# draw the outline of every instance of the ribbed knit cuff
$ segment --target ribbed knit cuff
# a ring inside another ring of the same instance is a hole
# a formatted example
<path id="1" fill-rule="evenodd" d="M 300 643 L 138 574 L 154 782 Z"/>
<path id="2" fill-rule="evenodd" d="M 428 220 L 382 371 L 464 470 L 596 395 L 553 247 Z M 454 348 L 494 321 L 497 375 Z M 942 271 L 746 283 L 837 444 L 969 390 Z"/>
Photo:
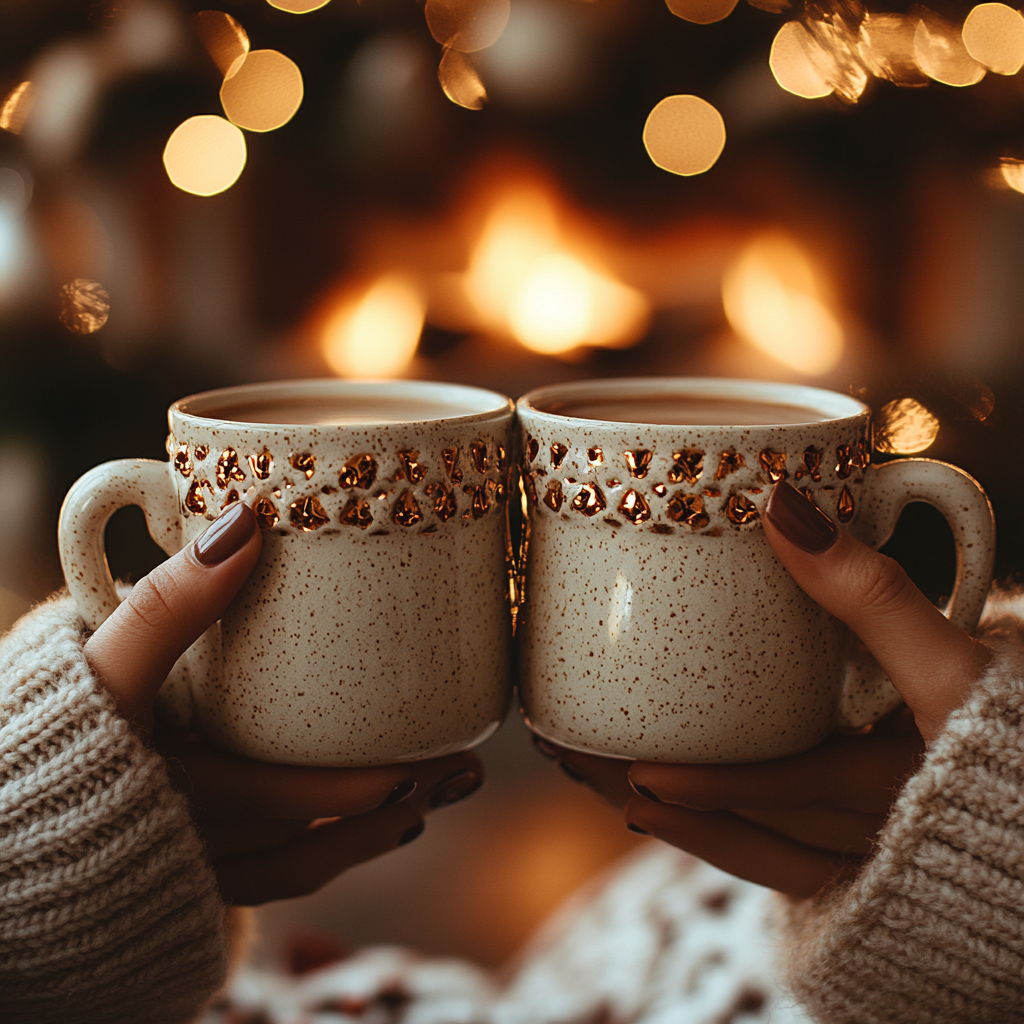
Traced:
<path id="1" fill-rule="evenodd" d="M 93 676 L 83 654 L 83 625 L 69 599 L 50 601 L 22 619 L 0 643 L 0 1020 L 10 1024 L 178 1024 L 192 1020 L 224 979 L 226 964 L 224 916 L 213 873 L 182 796 L 170 788 L 162 759 L 140 741 Z"/>
<path id="2" fill-rule="evenodd" d="M 877 852 L 858 879 L 823 903 L 804 903 L 793 909 L 789 921 L 791 944 L 788 971 L 792 991 L 822 1024 L 1009 1024 L 1024 1021 L 1024 643 L 1020 618 L 1006 617 L 992 621 L 981 635 L 996 652 L 990 669 L 930 748 L 924 764 L 905 786 L 881 835 Z"/>

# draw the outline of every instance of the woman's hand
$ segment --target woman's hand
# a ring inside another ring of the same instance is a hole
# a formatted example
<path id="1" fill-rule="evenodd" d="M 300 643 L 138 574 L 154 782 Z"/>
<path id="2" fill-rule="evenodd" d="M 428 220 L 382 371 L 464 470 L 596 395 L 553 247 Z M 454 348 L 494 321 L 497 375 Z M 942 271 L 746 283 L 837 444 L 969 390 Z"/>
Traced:
<path id="1" fill-rule="evenodd" d="M 350 769 L 310 768 L 256 762 L 218 751 L 196 737 L 158 732 L 153 742 L 166 759 L 172 782 L 188 796 L 196 823 L 206 843 L 225 900 L 236 905 L 250 905 L 311 893 L 346 869 L 414 840 L 423 830 L 423 816 L 428 811 L 460 800 L 480 787 L 485 773 L 479 759 L 468 753 L 412 764 Z M 113 696 L 120 712 L 147 738 L 153 736 L 153 705 L 156 694 L 177 658 L 220 616 L 253 569 L 263 542 L 251 510 L 241 502 L 232 505 L 197 541 L 150 572 L 87 642 L 84 653 L 96 676 Z"/>
<path id="2" fill-rule="evenodd" d="M 982 674 L 989 660 L 989 650 L 956 628 L 920 593 L 895 561 L 857 542 L 787 483 L 779 483 L 773 491 L 764 514 L 764 531 L 781 563 L 813 599 L 852 628 L 883 667 L 908 705 L 862 736 L 834 736 L 809 752 L 772 762 L 723 766 L 617 762 L 571 752 L 540 741 L 540 748 L 623 809 L 627 826 L 680 847 L 731 873 L 796 896 L 810 896 L 842 874 L 853 871 L 870 849 L 904 780 L 912 773 L 924 750 Z"/>

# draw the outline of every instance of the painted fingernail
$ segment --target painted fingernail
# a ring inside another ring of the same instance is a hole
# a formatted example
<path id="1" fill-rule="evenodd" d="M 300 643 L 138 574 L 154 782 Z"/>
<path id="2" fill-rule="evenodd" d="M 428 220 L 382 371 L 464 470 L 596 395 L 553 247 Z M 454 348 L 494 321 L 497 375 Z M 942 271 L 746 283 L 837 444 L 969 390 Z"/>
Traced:
<path id="1" fill-rule="evenodd" d="M 405 831 L 398 840 L 398 846 L 404 846 L 412 842 L 422 834 L 425 828 L 425 823 L 421 821 Z"/>
<path id="2" fill-rule="evenodd" d="M 204 566 L 209 567 L 219 564 L 241 549 L 254 534 L 256 527 L 255 518 L 251 510 L 244 502 L 239 501 L 234 503 L 216 520 L 207 529 L 194 543 L 193 550 L 196 560 Z"/>
<path id="3" fill-rule="evenodd" d="M 392 806 L 408 798 L 417 789 L 417 783 L 411 779 L 407 779 L 398 783 L 391 792 L 378 807 L 381 808 Z"/>
<path id="4" fill-rule="evenodd" d="M 533 733 L 532 738 L 532 742 L 539 752 L 550 759 L 557 760 L 559 755 L 557 750 L 552 744 Z"/>
<path id="5" fill-rule="evenodd" d="M 810 500 L 786 482 L 782 481 L 775 485 L 764 512 L 765 517 L 787 540 L 808 553 L 821 553 L 829 549 L 838 538 L 838 528 L 827 515 Z"/>
<path id="6" fill-rule="evenodd" d="M 647 787 L 636 783 L 632 780 L 628 779 L 630 786 L 637 794 L 643 798 L 656 803 L 662 802 L 658 796 L 651 790 Z"/>
<path id="7" fill-rule="evenodd" d="M 433 790 L 429 799 L 429 806 L 434 809 L 452 805 L 468 797 L 480 789 L 484 781 L 471 769 L 463 769 L 444 780 Z"/>
<path id="8" fill-rule="evenodd" d="M 563 772 L 567 776 L 574 781 L 580 783 L 587 783 L 586 777 L 568 765 L 563 762 L 558 762 L 558 766 Z"/>
<path id="9" fill-rule="evenodd" d="M 651 834 L 639 826 L 632 823 L 627 823 L 626 825 L 627 829 L 637 834 L 647 836 Z"/>

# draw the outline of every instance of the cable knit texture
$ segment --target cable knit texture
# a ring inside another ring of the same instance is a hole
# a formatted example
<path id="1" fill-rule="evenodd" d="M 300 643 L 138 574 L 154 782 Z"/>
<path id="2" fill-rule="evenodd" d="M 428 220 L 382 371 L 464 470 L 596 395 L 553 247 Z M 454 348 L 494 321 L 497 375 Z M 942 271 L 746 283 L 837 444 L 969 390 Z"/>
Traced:
<path id="1" fill-rule="evenodd" d="M 223 980 L 227 966 L 223 911 L 210 865 L 189 816 L 186 801 L 169 786 L 162 759 L 140 741 L 92 675 L 83 653 L 83 625 L 66 597 L 49 602 L 23 618 L 0 643 L 0 1019 L 6 1024 L 176 1024 L 193 1019 Z"/>
<path id="2" fill-rule="evenodd" d="M 790 985 L 797 996 L 822 1024 L 1007 1024 L 1024 1021 L 1024 631 L 1021 598 L 1002 607 L 996 603 L 981 635 L 996 653 L 989 672 L 932 745 L 922 767 L 906 785 L 879 840 L 875 856 L 857 880 L 825 901 L 795 905 L 790 913 Z"/>

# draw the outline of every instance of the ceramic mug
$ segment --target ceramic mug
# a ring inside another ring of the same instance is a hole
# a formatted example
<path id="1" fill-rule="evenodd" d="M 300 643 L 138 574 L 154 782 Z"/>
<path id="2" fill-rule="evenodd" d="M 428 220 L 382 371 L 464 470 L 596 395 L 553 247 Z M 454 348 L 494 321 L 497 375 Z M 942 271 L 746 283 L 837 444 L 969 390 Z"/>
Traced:
<path id="1" fill-rule="evenodd" d="M 160 694 L 161 712 L 179 726 L 192 725 L 228 751 L 266 761 L 329 766 L 372 765 L 437 757 L 476 745 L 497 728 L 508 706 L 510 629 L 506 510 L 514 412 L 511 400 L 497 393 L 456 385 L 402 381 L 371 383 L 311 380 L 227 388 L 181 399 L 169 408 L 168 462 L 124 460 L 101 465 L 78 480 L 65 499 L 60 525 L 60 550 L 68 587 L 88 627 L 95 630 L 119 603 L 103 551 L 104 526 L 117 507 L 141 505 L 152 537 L 170 555 L 196 539 L 228 504 L 243 500 L 252 507 L 264 533 L 260 562 L 221 619 L 179 661 Z"/>
<path id="2" fill-rule="evenodd" d="M 852 534 L 877 548 L 890 536 L 901 510 L 911 501 L 927 501 L 944 514 L 954 532 L 958 576 L 946 614 L 962 630 L 974 630 L 988 591 L 994 556 L 994 524 L 988 499 L 973 478 L 951 465 L 921 458 L 871 465 L 871 411 L 854 398 L 809 387 L 735 380 L 652 378 L 555 385 L 531 392 L 518 401 L 528 542 L 517 631 L 521 702 L 529 727 L 540 736 L 579 751 L 616 757 L 671 762 L 741 762 L 779 758 L 810 748 L 836 728 L 865 726 L 899 704 L 900 698 L 884 674 L 846 628 L 806 596 L 776 559 L 761 529 L 761 517 L 773 483 L 786 479 Z"/>

